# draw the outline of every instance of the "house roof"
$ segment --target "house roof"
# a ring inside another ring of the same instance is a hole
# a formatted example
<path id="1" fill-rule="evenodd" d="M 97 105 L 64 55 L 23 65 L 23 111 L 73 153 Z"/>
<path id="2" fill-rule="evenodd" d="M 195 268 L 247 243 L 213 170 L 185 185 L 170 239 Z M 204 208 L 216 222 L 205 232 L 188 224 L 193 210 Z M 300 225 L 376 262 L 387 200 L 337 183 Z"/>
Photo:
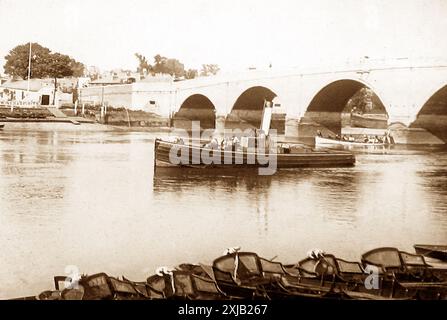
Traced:
<path id="1" fill-rule="evenodd" d="M 103 79 L 98 79 L 90 82 L 90 84 L 123 84 L 122 79 L 117 79 L 105 78 L 107 79 L 101 78 Z"/>
<path id="2" fill-rule="evenodd" d="M 9 80 L 7 81 L 1 85 L 1 87 L 11 89 L 23 90 L 27 90 L 28 86 L 28 82 L 27 80 L 23 80 L 15 81 Z M 29 86 L 30 84 L 30 91 L 39 91 L 44 85 L 44 83 L 39 79 L 30 79 Z"/>
<path id="3" fill-rule="evenodd" d="M 50 86 L 54 86 L 54 79 L 30 79 L 29 83 L 30 87 L 30 91 L 39 91 L 43 87 Z M 19 80 L 15 81 L 11 80 L 8 80 L 0 86 L 0 87 L 4 88 L 20 90 L 27 90 L 28 86 L 28 80 Z M 77 80 L 76 78 L 64 78 L 57 80 L 59 86 L 68 86 L 70 87 L 76 84 Z"/>

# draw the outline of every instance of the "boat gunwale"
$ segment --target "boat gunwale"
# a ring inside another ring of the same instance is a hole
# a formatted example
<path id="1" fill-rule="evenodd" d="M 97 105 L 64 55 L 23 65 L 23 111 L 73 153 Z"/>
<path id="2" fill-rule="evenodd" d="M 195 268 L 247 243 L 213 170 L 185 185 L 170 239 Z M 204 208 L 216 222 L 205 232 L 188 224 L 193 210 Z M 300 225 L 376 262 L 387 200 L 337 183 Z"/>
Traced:
<path id="1" fill-rule="evenodd" d="M 261 155 L 268 156 L 274 154 L 277 156 L 286 157 L 294 157 L 312 155 L 320 155 L 324 156 L 327 155 L 336 156 L 334 155 L 343 156 L 355 156 L 351 152 L 347 151 L 337 150 L 335 151 L 331 149 L 325 150 L 316 150 L 310 147 L 309 146 L 310 152 L 294 153 L 266 153 L 250 152 L 227 150 L 207 148 L 199 146 L 195 146 L 191 144 L 187 145 L 188 144 L 180 144 L 163 140 L 157 138 L 155 142 L 160 143 L 168 144 L 172 146 L 176 145 L 177 146 L 184 146 L 188 148 L 188 149 L 192 149 L 204 151 L 217 151 L 225 153 L 230 153 L 236 155 L 236 154 L 247 155 Z M 156 145 L 156 150 L 158 149 L 158 145 Z"/>
<path id="2" fill-rule="evenodd" d="M 392 145 L 389 143 L 372 143 L 364 142 L 348 141 L 333 139 L 315 136 L 315 144 L 326 145 L 337 145 L 356 146 L 387 146 Z M 321 141 L 322 140 L 331 141 L 326 143 L 321 142 Z M 320 142 L 319 144 L 317 141 L 320 140 Z"/>

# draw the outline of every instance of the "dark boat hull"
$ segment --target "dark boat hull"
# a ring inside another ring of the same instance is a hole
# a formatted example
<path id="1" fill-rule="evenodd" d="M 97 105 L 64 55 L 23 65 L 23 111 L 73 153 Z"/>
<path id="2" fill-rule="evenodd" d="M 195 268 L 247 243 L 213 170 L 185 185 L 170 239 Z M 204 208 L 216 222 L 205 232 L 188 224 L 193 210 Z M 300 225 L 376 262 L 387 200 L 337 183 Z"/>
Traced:
<path id="1" fill-rule="evenodd" d="M 328 167 L 351 166 L 355 165 L 355 158 L 352 153 L 341 151 L 311 151 L 292 153 L 263 154 L 249 153 L 240 151 L 224 150 L 216 150 L 214 151 L 196 146 L 181 146 L 168 142 L 157 140 L 155 142 L 155 167 L 181 167 L 204 168 L 253 168 L 268 167 L 270 163 L 265 160 L 271 161 L 275 158 L 277 168 L 319 167 Z M 171 147 L 175 147 L 179 148 L 184 147 L 188 155 L 185 161 L 178 163 L 172 162 L 170 158 Z M 218 152 L 216 159 L 219 160 L 211 163 L 205 163 L 201 157 L 202 152 Z"/>
<path id="2" fill-rule="evenodd" d="M 414 245 L 415 250 L 417 254 L 419 254 L 444 261 L 447 261 L 447 245 Z"/>

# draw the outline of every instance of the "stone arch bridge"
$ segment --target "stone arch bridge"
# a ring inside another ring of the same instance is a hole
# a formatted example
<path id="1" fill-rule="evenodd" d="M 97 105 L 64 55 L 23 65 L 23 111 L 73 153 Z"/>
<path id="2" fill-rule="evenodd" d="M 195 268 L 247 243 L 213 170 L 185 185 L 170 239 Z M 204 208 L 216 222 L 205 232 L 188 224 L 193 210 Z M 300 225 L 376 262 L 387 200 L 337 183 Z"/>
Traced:
<path id="1" fill-rule="evenodd" d="M 375 60 L 364 59 L 358 63 L 314 68 L 294 68 L 286 70 L 267 69 L 263 71 L 253 70 L 238 74 L 206 77 L 172 83 L 173 88 L 167 93 L 171 96 L 159 110 L 166 115 L 172 115 L 179 121 L 200 120 L 204 127 L 221 129 L 234 123 L 244 123 L 256 126 L 260 121 L 264 99 L 272 101 L 283 117 L 283 125 L 286 137 L 298 137 L 306 134 L 305 128 L 310 124 L 316 128 L 320 126 L 335 132 L 339 131 L 343 111 L 348 101 L 362 88 L 368 88 L 376 102 L 386 116 L 386 124 L 392 128 L 406 130 L 412 134 L 419 131 L 421 139 L 438 139 L 447 141 L 447 61 L 432 59 L 413 60 L 409 59 Z M 310 136 L 315 134 L 315 130 L 306 132 Z"/>

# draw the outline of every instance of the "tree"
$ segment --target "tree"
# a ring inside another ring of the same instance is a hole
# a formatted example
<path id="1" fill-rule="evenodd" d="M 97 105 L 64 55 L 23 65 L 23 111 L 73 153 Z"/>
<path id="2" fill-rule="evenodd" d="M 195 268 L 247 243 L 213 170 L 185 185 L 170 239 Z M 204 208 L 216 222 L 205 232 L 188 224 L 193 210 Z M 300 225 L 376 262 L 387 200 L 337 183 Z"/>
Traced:
<path id="1" fill-rule="evenodd" d="M 4 66 L 5 73 L 15 77 L 19 77 L 23 79 L 28 79 L 29 50 L 30 46 L 28 42 L 27 44 L 19 45 L 12 49 L 5 57 L 6 62 Z M 51 59 L 52 54 L 49 48 L 44 47 L 37 43 L 32 43 L 31 48 L 31 78 L 43 78 L 51 75 L 47 71 L 52 68 L 47 63 L 55 59 Z M 81 63 L 67 56 L 69 60 L 63 60 L 68 63 L 68 64 L 72 70 L 72 75 L 77 76 L 82 76 L 84 72 L 84 65 Z"/>
<path id="2" fill-rule="evenodd" d="M 165 66 L 166 72 L 176 77 L 182 77 L 185 75 L 185 71 L 184 66 L 181 62 L 176 59 L 167 59 L 165 63 Z"/>
<path id="3" fill-rule="evenodd" d="M 57 78 L 72 76 L 74 72 L 72 68 L 72 60 L 69 56 L 58 53 L 54 53 L 47 56 L 47 66 L 46 75 L 50 77 L 54 78 L 54 85 L 53 106 L 55 103 L 55 99 L 57 87 Z"/>
<path id="4" fill-rule="evenodd" d="M 154 61 L 155 63 L 153 67 L 153 72 L 156 73 L 168 73 L 167 71 L 166 64 L 167 58 L 160 55 L 161 54 L 156 54 L 158 55 L 154 56 Z"/>
<path id="5" fill-rule="evenodd" d="M 146 57 L 141 54 L 137 53 L 135 53 L 135 55 L 137 58 L 139 62 L 139 67 L 138 65 L 137 71 L 142 75 L 144 74 L 144 70 L 146 70 L 146 72 L 150 72 L 152 71 L 152 67 L 147 60 Z"/>
<path id="6" fill-rule="evenodd" d="M 193 79 L 197 77 L 198 75 L 198 71 L 195 69 L 188 69 L 185 73 L 185 78 L 188 79 Z"/>
<path id="7" fill-rule="evenodd" d="M 218 65 L 216 64 L 203 64 L 202 66 L 201 73 L 200 71 L 201 76 L 205 76 L 216 75 L 219 71 L 220 69 Z"/>
<path id="8" fill-rule="evenodd" d="M 29 51 L 29 43 L 27 44 L 19 45 L 9 51 L 8 55 L 5 56 L 6 64 L 5 62 L 4 69 L 5 73 L 10 75 L 14 77 L 19 77 L 23 79 L 28 79 Z M 31 72 L 31 78 L 41 78 L 46 76 L 45 71 L 45 62 L 47 57 L 50 53 L 50 50 L 36 43 L 32 43 Z"/>
<path id="9" fill-rule="evenodd" d="M 42 46 L 37 43 L 32 43 L 31 49 L 31 78 L 40 78 L 49 77 L 54 78 L 55 89 L 55 93 L 57 89 L 57 78 L 72 76 L 82 76 L 84 72 L 84 65 L 66 55 L 59 53 L 52 53 L 49 49 Z M 5 58 L 6 62 L 4 66 L 5 72 L 6 73 L 14 77 L 20 77 L 27 80 L 28 75 L 29 43 L 27 44 L 17 46 L 11 50 Z M 55 104 L 55 94 L 53 96 L 53 104 Z"/>
<path id="10" fill-rule="evenodd" d="M 71 59 L 70 64 L 70 66 L 73 71 L 73 76 L 76 77 L 80 77 L 84 76 L 85 70 L 85 65 L 73 59 Z"/>

